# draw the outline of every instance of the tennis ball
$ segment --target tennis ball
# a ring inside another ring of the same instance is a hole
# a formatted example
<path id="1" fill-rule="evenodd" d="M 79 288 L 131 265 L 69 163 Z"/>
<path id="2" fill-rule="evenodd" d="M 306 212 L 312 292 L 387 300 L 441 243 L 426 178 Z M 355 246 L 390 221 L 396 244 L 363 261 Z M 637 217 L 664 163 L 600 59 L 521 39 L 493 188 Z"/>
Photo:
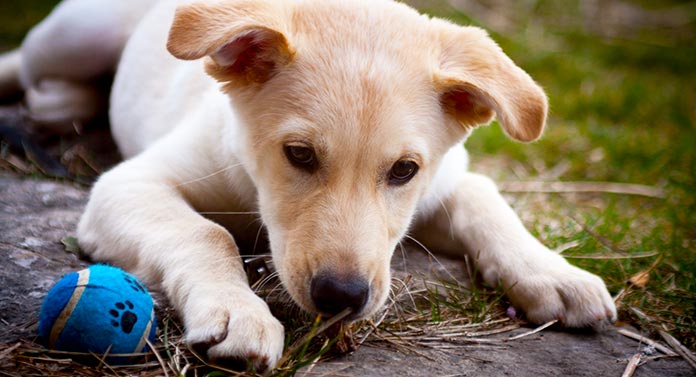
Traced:
<path id="1" fill-rule="evenodd" d="M 110 355 L 142 353 L 148 351 L 146 339 L 155 342 L 156 322 L 152 297 L 146 289 L 135 277 L 116 267 L 98 264 L 83 270 L 65 275 L 50 290 L 43 303 L 39 318 L 39 337 L 49 349 L 82 353 L 106 354 Z M 129 356 L 115 357 L 105 359 L 111 364 L 120 364 L 128 362 Z"/>

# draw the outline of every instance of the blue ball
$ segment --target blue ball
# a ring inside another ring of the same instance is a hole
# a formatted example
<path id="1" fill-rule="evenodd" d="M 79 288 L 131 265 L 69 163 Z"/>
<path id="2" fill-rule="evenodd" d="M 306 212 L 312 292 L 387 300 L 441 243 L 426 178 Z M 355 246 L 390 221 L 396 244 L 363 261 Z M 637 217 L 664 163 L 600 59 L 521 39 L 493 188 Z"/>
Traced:
<path id="1" fill-rule="evenodd" d="M 39 336 L 49 349 L 82 353 L 107 354 L 111 355 L 143 353 L 149 350 L 145 339 L 155 342 L 156 322 L 152 297 L 147 290 L 135 277 L 116 267 L 98 264 L 83 270 L 66 275 L 54 285 L 44 300 L 39 317 Z M 110 363 L 117 364 L 127 362 L 130 358 L 126 356 L 107 358 Z"/>

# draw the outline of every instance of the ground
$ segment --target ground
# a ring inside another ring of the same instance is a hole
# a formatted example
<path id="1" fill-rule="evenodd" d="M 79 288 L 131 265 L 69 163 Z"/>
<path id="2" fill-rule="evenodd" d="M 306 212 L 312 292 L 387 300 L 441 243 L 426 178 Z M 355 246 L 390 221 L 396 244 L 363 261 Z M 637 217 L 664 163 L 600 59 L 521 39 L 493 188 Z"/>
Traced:
<path id="1" fill-rule="evenodd" d="M 635 353 L 643 353 L 645 363 L 638 368 L 634 376 L 693 376 L 695 371 L 679 357 L 668 357 L 618 333 L 613 326 L 601 332 L 571 332 L 549 329 L 515 340 L 503 341 L 515 335 L 529 332 L 532 328 L 528 326 L 516 327 L 513 320 L 503 318 L 507 325 L 500 334 L 463 337 L 412 345 L 407 342 L 387 341 L 390 332 L 378 330 L 353 354 L 302 368 L 297 375 L 342 376 L 383 376 L 388 375 L 411 376 L 479 376 L 502 375 L 527 376 L 620 376 L 630 359 Z M 27 361 L 36 356 L 36 348 L 30 342 L 35 338 L 38 314 L 42 300 L 48 290 L 62 275 L 85 267 L 89 264 L 66 250 L 65 238 L 73 235 L 76 223 L 87 199 L 88 189 L 84 186 L 41 178 L 31 178 L 5 172 L 0 174 L 0 229 L 4 230 L 0 243 L 1 265 L 0 286 L 4 287 L 0 294 L 0 374 L 14 376 L 13 370 L 29 370 L 20 365 L 23 354 Z M 406 263 L 398 255 L 394 263 L 395 277 L 415 276 L 416 281 L 428 275 L 442 275 L 444 267 L 455 271 L 461 268 L 461 262 L 440 258 L 441 266 L 416 248 L 406 247 Z M 120 374 L 121 370 L 103 370 L 99 373 Z M 53 362 L 66 368 L 76 368 L 69 364 Z"/>

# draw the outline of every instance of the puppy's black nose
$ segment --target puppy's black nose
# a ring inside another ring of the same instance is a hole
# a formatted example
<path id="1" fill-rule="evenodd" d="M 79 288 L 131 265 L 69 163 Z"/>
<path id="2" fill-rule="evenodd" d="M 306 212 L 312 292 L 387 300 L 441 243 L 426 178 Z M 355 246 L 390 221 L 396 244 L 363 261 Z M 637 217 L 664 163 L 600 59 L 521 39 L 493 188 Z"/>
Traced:
<path id="1" fill-rule="evenodd" d="M 347 308 L 351 308 L 354 314 L 359 313 L 367 302 L 370 290 L 369 285 L 365 280 L 358 278 L 340 278 L 334 275 L 328 274 L 319 274 L 312 279 L 311 284 L 311 297 L 317 309 L 322 313 L 331 315 L 339 313 Z"/>

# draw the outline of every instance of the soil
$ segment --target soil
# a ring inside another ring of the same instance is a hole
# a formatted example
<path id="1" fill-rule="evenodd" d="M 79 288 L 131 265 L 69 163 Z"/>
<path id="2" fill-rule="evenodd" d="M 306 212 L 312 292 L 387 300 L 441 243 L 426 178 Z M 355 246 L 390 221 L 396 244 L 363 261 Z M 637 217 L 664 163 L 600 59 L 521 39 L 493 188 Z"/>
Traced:
<path id="1" fill-rule="evenodd" d="M 14 342 L 21 338 L 33 336 L 33 332 L 28 332 L 32 327 L 27 325 L 36 321 L 41 302 L 48 290 L 62 275 L 82 268 L 88 264 L 73 254 L 67 253 L 61 242 L 63 238 L 73 233 L 78 219 L 87 197 L 87 190 L 73 185 L 44 180 L 24 179 L 8 173 L 0 173 L 0 262 L 1 266 L 0 283 L 2 290 L 0 294 L 0 342 Z"/>
<path id="2" fill-rule="evenodd" d="M 448 350 L 430 349 L 417 349 L 418 353 L 381 348 L 361 347 L 352 355 L 330 362 L 319 364 L 305 375 L 318 376 L 473 376 L 584 376 L 592 377 L 605 376 L 621 376 L 630 357 L 641 349 L 638 344 L 610 330 L 601 334 L 593 333 L 572 333 L 556 331 L 546 331 L 537 336 L 503 345 L 462 345 Z M 660 359 L 648 361 L 638 368 L 634 376 L 694 376 L 694 371 L 681 359 Z"/>

